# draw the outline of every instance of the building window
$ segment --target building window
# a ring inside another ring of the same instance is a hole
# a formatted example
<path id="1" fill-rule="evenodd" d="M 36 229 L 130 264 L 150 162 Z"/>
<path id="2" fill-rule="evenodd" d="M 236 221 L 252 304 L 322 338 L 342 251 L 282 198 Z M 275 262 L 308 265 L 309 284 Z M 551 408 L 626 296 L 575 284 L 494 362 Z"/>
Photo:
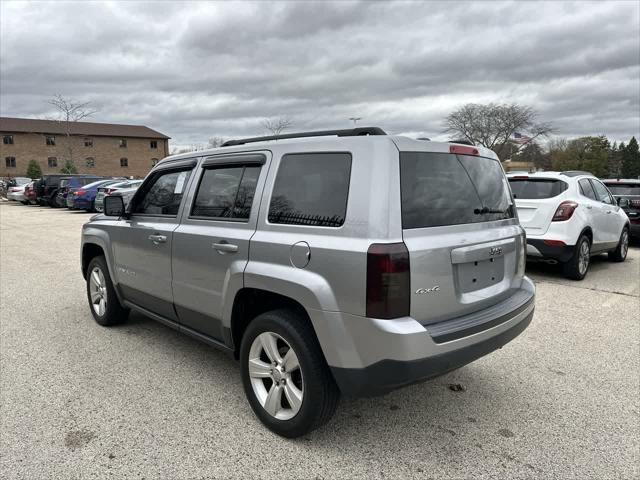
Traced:
<path id="1" fill-rule="evenodd" d="M 157 141 L 155 140 L 151 140 L 150 143 L 150 148 L 152 149 L 156 149 L 158 148 Z"/>
<path id="2" fill-rule="evenodd" d="M 86 166 L 89 168 L 94 168 L 95 166 L 95 159 L 92 157 L 87 157 L 86 160 Z"/>
<path id="3" fill-rule="evenodd" d="M 12 135 L 4 135 L 3 138 L 3 144 L 7 145 L 11 145 L 14 144 L 14 140 Z"/>
<path id="4" fill-rule="evenodd" d="M 121 158 L 120 161 L 120 166 L 123 167 L 128 167 L 128 159 L 126 158 Z"/>
<path id="5" fill-rule="evenodd" d="M 14 157 L 6 157 L 5 159 L 7 168 L 15 168 L 16 166 L 16 158 Z"/>
<path id="6" fill-rule="evenodd" d="M 58 166 L 57 162 L 57 158 L 55 157 L 48 157 L 48 167 L 56 167 Z"/>
<path id="7" fill-rule="evenodd" d="M 125 139 L 120 139 L 119 142 L 119 147 L 122 148 L 127 148 L 127 140 Z"/>
<path id="8" fill-rule="evenodd" d="M 153 167 L 158 164 L 159 160 L 157 158 L 153 158 L 151 159 L 152 167 Z"/>
<path id="9" fill-rule="evenodd" d="M 46 145 L 50 146 L 54 146 L 56 145 L 55 140 L 55 136 L 46 136 Z"/>
<path id="10" fill-rule="evenodd" d="M 85 138 L 84 141 L 84 146 L 87 147 L 93 147 L 93 139 L 91 138 Z"/>

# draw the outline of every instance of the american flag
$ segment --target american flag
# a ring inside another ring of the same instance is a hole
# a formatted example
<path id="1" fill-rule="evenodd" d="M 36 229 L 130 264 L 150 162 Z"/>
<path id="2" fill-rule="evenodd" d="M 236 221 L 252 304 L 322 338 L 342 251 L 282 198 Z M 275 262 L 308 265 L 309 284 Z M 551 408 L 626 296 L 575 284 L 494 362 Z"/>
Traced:
<path id="1" fill-rule="evenodd" d="M 532 138 L 518 132 L 514 132 L 513 136 L 514 142 L 522 145 L 528 143 L 532 140 Z"/>

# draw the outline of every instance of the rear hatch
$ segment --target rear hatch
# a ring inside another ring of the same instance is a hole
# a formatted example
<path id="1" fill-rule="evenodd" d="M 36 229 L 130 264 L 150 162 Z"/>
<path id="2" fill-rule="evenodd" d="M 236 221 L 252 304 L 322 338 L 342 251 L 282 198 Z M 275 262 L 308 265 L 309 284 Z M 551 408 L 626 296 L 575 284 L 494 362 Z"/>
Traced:
<path id="1" fill-rule="evenodd" d="M 400 152 L 401 195 L 402 209 L 403 240 L 409 252 L 411 293 L 410 315 L 424 325 L 468 314 L 488 307 L 511 297 L 520 286 L 524 272 L 524 239 L 516 218 L 513 201 L 499 160 L 477 156 L 448 153 L 420 152 Z"/>
<path id="2" fill-rule="evenodd" d="M 509 182 L 517 210 L 519 220 L 528 235 L 541 235 L 547 232 L 560 201 L 552 200 L 568 189 L 568 183 L 556 178 L 539 178 L 528 176 L 515 176 L 509 178 Z"/>

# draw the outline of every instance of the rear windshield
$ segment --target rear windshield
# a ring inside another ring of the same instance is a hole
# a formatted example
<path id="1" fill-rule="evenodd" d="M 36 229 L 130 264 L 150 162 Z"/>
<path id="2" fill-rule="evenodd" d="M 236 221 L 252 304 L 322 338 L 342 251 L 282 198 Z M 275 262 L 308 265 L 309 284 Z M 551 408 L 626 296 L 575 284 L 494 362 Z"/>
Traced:
<path id="1" fill-rule="evenodd" d="M 606 185 L 609 189 L 614 195 L 640 195 L 640 183 L 638 184 L 606 183 Z"/>
<path id="2" fill-rule="evenodd" d="M 481 157 L 439 153 L 413 152 L 400 152 L 400 163 L 402 210 L 402 224 L 405 229 L 475 223 L 514 218 L 515 214 L 507 183 L 501 166 L 497 160 Z"/>
<path id="3" fill-rule="evenodd" d="M 514 198 L 519 199 L 543 199 L 555 197 L 560 194 L 568 188 L 567 183 L 563 181 L 554 179 L 526 179 L 510 178 L 509 182 L 512 192 Z"/>

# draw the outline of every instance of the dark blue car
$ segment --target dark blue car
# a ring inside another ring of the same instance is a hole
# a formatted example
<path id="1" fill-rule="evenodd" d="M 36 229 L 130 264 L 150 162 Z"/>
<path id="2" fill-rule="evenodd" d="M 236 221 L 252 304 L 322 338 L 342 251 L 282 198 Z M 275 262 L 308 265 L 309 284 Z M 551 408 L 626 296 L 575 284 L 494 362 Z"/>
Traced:
<path id="1" fill-rule="evenodd" d="M 81 209 L 89 211 L 93 211 L 94 207 L 94 201 L 99 187 L 105 186 L 122 181 L 122 178 L 116 179 L 112 178 L 104 179 L 104 178 L 88 184 L 69 189 L 66 198 L 66 206 L 71 209 Z"/>

